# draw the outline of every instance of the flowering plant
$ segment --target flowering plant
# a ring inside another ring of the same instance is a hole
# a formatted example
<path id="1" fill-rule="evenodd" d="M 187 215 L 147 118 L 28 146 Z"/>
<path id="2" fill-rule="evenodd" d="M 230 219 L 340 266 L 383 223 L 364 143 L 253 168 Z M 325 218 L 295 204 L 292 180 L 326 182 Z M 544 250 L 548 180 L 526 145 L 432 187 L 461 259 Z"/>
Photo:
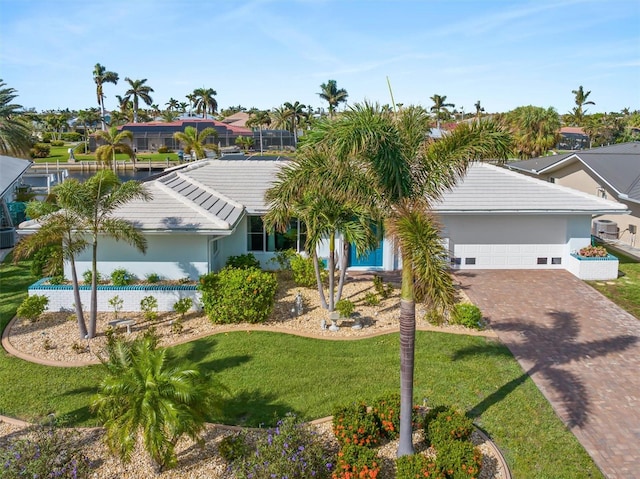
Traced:
<path id="1" fill-rule="evenodd" d="M 602 246 L 587 246 L 579 250 L 579 255 L 585 257 L 607 257 L 608 253 L 606 249 Z"/>

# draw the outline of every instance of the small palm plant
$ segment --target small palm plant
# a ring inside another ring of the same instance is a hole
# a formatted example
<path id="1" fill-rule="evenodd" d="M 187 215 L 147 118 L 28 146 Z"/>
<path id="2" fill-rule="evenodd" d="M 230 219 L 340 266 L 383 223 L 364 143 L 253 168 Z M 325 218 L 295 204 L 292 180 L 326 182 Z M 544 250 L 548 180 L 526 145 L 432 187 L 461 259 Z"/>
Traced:
<path id="1" fill-rule="evenodd" d="M 100 359 L 108 372 L 92 402 L 92 407 L 106 430 L 105 440 L 108 447 L 127 463 L 130 459 L 140 436 L 158 472 L 177 465 L 176 443 L 184 434 L 197 441 L 205 420 L 205 415 L 215 406 L 213 383 L 196 368 L 173 364 L 168 350 L 157 347 L 158 339 L 155 334 L 147 334 L 131 341 L 113 339 L 107 344 L 108 359 Z"/>

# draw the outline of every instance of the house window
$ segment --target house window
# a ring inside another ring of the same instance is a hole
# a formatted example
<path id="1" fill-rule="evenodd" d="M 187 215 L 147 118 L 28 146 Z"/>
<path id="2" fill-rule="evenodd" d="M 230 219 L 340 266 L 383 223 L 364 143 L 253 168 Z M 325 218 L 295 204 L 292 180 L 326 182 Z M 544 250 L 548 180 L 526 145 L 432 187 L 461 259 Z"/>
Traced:
<path id="1" fill-rule="evenodd" d="M 605 188 L 600 186 L 600 187 L 597 188 L 597 196 L 601 198 L 606 199 L 607 198 L 607 194 Z"/>
<path id="2" fill-rule="evenodd" d="M 540 265 L 546 265 L 548 261 L 548 258 L 544 257 L 538 257 L 537 260 L 537 264 Z"/>
<path id="3" fill-rule="evenodd" d="M 552 257 L 551 264 L 555 265 L 559 265 L 562 264 L 562 258 L 560 257 Z"/>
<path id="4" fill-rule="evenodd" d="M 265 252 L 280 251 L 288 249 L 293 249 L 298 252 L 304 250 L 304 244 L 306 240 L 306 229 L 303 223 L 296 219 L 291 220 L 289 227 L 285 233 L 270 231 L 266 231 L 261 216 L 248 216 L 247 247 L 249 251 L 260 252 Z"/>
<path id="5" fill-rule="evenodd" d="M 465 264 L 468 265 L 475 265 L 476 263 L 476 259 L 475 257 L 471 257 L 469 258 L 465 258 Z"/>
<path id="6" fill-rule="evenodd" d="M 453 257 L 452 259 L 451 257 L 451 264 L 454 265 L 461 265 L 461 258 L 457 257 Z"/>
<path id="7" fill-rule="evenodd" d="M 556 179 L 555 177 L 549 177 L 548 181 L 551 183 L 555 183 Z"/>

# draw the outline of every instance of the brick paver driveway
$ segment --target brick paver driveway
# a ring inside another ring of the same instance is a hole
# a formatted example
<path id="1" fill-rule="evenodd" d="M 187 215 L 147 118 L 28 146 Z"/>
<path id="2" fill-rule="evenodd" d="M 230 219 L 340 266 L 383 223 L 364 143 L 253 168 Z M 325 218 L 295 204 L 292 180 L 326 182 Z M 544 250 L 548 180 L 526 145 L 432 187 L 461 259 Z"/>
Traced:
<path id="1" fill-rule="evenodd" d="M 625 479 L 640 478 L 640 321 L 619 308 L 599 293 L 569 273 L 561 270 L 524 271 L 520 270 L 480 270 L 457 272 L 456 276 L 472 301 L 479 306 L 504 344 L 508 347 L 550 402 L 558 415 L 577 437 L 607 477 Z"/>

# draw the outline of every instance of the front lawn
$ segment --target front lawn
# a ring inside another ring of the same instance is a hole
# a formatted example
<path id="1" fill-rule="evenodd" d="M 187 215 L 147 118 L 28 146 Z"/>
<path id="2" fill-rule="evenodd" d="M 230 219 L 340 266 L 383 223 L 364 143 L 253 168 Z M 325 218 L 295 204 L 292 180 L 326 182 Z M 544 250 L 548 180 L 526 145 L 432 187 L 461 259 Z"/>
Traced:
<path id="1" fill-rule="evenodd" d="M 640 319 L 640 263 L 629 257 L 616 251 L 608 251 L 612 254 L 619 258 L 619 276 L 616 280 L 604 281 L 590 281 L 589 284 L 615 303 L 639 319 Z"/>
<path id="2" fill-rule="evenodd" d="M 397 391 L 399 386 L 398 333 L 355 341 L 338 341 L 311 339 L 267 332 L 235 332 L 210 337 L 172 348 L 178 358 L 194 362 L 214 375 L 227 389 L 221 412 L 210 414 L 209 421 L 254 426 L 274 424 L 275 418 L 291 410 L 307 420 L 330 415 L 335 405 L 347 403 L 358 398 L 371 400 L 388 391 Z M 502 450 L 515 478 L 602 478 L 600 472 L 573 435 L 565 428 L 545 399 L 506 348 L 494 340 L 480 337 L 418 331 L 416 350 L 415 402 L 431 404 L 449 403 L 468 411 L 478 425 L 490 435 Z M 52 412 L 72 425 L 94 425 L 95 421 L 88 408 L 90 397 L 95 391 L 103 373 L 102 366 L 75 368 L 55 368 L 36 365 L 11 357 L 0 351 L 0 413 L 27 419 L 41 418 Z M 26 286 L 35 280 L 28 273 L 28 263 L 13 266 L 6 262 L 1 266 L 0 325 L 4 327 L 25 295 Z"/>

